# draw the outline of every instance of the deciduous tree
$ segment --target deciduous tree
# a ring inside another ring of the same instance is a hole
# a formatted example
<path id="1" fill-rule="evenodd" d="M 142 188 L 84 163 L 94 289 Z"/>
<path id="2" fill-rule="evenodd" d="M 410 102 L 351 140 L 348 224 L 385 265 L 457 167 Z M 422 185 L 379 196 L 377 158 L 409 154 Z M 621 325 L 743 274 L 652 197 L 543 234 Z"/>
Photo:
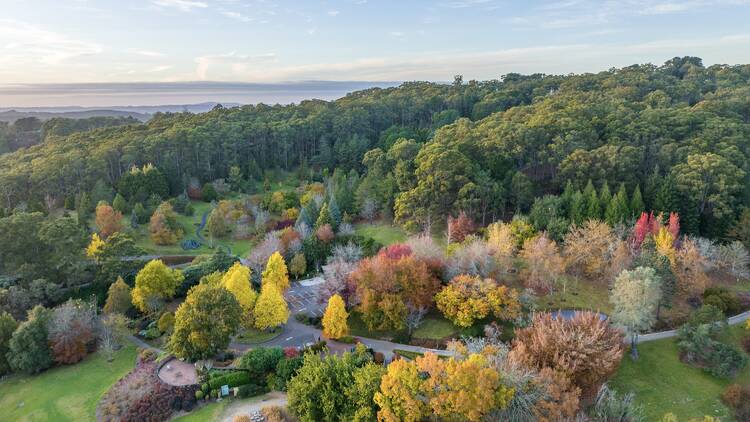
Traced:
<path id="1" fill-rule="evenodd" d="M 519 256 L 525 260 L 525 266 L 521 274 L 527 287 L 540 291 L 551 291 L 564 272 L 565 266 L 564 260 L 558 252 L 557 244 L 544 233 L 534 238 L 526 240 Z M 563 284 L 563 292 L 565 291 Z"/>
<path id="2" fill-rule="evenodd" d="M 184 277 L 180 270 L 168 268 L 161 260 L 152 260 L 138 272 L 135 281 L 135 286 L 131 293 L 133 305 L 142 312 L 148 313 L 160 310 L 164 300 L 171 299 L 174 295 L 178 286 L 183 282 Z"/>
<path id="3" fill-rule="evenodd" d="M 286 291 L 289 287 L 289 280 L 287 267 L 282 255 L 278 252 L 274 252 L 269 258 L 265 269 L 262 275 L 262 284 L 272 283 L 282 292 Z"/>
<path id="4" fill-rule="evenodd" d="M 111 206 L 105 203 L 101 203 L 97 205 L 95 215 L 95 223 L 101 236 L 105 239 L 114 233 L 120 231 L 122 227 L 121 223 L 122 215 L 119 211 L 115 211 Z"/>
<path id="5" fill-rule="evenodd" d="M 328 304 L 322 319 L 323 333 L 326 337 L 333 339 L 338 339 L 347 335 L 348 333 L 348 327 L 347 322 L 348 316 L 343 299 L 337 293 L 329 298 Z"/>
<path id="6" fill-rule="evenodd" d="M 450 320 L 455 324 L 464 327 L 468 327 L 492 314 L 498 319 L 511 320 L 520 314 L 521 308 L 517 293 L 513 290 L 499 284 L 492 279 L 483 279 L 477 276 L 459 275 L 438 293 L 435 298 L 438 309 Z"/>
<path id="7" fill-rule="evenodd" d="M 289 316 L 289 312 L 287 304 L 281 292 L 275 283 L 265 283 L 262 287 L 254 309 L 254 323 L 256 328 L 263 330 L 279 326 L 287 322 Z"/>
<path id="8" fill-rule="evenodd" d="M 242 322 L 245 327 L 251 327 L 253 319 L 253 312 L 258 295 L 256 291 L 252 288 L 251 281 L 251 270 L 237 261 L 222 277 L 221 284 L 226 290 L 233 294 L 242 309 Z"/>
<path id="9" fill-rule="evenodd" d="M 113 313 L 125 314 L 129 310 L 132 305 L 131 298 L 131 289 L 125 282 L 122 277 L 118 277 L 116 281 L 110 285 L 108 292 L 106 301 L 103 308 L 104 313 L 108 314 Z"/>
<path id="10" fill-rule="evenodd" d="M 656 320 L 658 306 L 661 300 L 662 292 L 660 286 L 661 281 L 653 268 L 638 267 L 631 271 L 625 270 L 615 279 L 613 288 L 610 294 L 610 301 L 613 305 L 614 309 L 611 316 L 613 322 L 622 327 L 631 335 L 631 352 L 633 359 L 638 359 L 637 344 L 638 334 L 651 328 Z"/>

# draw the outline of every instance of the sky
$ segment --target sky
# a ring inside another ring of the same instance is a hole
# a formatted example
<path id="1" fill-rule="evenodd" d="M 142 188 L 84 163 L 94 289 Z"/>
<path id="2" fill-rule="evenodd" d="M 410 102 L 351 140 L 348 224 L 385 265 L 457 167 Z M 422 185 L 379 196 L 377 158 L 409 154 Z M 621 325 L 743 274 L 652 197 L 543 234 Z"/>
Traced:
<path id="1" fill-rule="evenodd" d="M 285 83 L 303 81 L 365 81 L 375 85 L 411 80 L 449 81 L 458 73 L 469 79 L 495 79 L 508 72 L 533 73 L 594 72 L 636 63 L 661 63 L 674 56 L 691 55 L 703 57 L 705 63 L 750 63 L 750 0 L 605 0 L 516 1 L 502 0 L 325 0 L 0 0 L 0 106 L 71 102 L 83 98 L 82 102 L 113 101 L 123 103 L 146 99 L 149 85 L 167 86 L 173 82 L 209 81 L 239 83 Z M 94 83 L 114 88 L 115 95 L 80 97 L 81 84 Z M 40 94 L 51 87 L 58 89 L 58 95 Z M 186 101 L 205 97 L 185 96 Z M 66 101 L 61 92 L 73 96 Z"/>

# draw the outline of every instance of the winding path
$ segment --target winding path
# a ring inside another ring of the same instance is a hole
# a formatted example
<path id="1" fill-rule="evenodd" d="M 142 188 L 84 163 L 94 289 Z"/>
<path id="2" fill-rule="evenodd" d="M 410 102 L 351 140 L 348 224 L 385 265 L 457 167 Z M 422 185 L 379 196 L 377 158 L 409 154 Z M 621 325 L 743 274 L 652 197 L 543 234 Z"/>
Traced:
<path id="1" fill-rule="evenodd" d="M 670 338 L 677 336 L 678 330 L 674 329 L 676 330 L 671 330 L 659 332 L 644 334 L 638 337 L 637 343 L 641 343 L 658 340 Z M 750 311 L 745 312 L 729 318 L 727 320 L 728 325 L 734 325 L 742 323 L 749 319 L 750 319 Z"/>

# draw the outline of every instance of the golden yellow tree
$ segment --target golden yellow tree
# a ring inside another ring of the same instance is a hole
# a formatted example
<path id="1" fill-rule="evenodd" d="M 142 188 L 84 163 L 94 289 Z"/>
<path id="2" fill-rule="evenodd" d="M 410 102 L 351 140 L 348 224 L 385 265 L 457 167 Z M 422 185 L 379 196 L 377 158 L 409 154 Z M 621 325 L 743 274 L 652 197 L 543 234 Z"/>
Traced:
<path id="1" fill-rule="evenodd" d="M 254 323 L 256 328 L 264 330 L 270 328 L 279 326 L 287 322 L 289 316 L 289 312 L 287 304 L 281 292 L 274 283 L 265 283 L 262 287 L 254 309 Z"/>
<path id="2" fill-rule="evenodd" d="M 322 320 L 323 330 L 323 334 L 327 337 L 333 339 L 338 339 L 348 334 L 348 327 L 347 322 L 348 314 L 345 308 L 344 302 L 340 295 L 336 294 L 329 298 L 328 304 Z"/>
<path id="3" fill-rule="evenodd" d="M 381 408 L 377 415 L 379 421 L 390 422 L 417 422 L 428 417 L 431 413 L 427 404 L 420 397 L 422 386 L 422 381 L 416 365 L 412 362 L 401 359 L 395 361 L 388 365 L 387 372 L 381 379 L 380 391 L 374 395 L 374 402 Z"/>
<path id="4" fill-rule="evenodd" d="M 173 297 L 178 286 L 183 282 L 184 278 L 183 274 L 178 270 L 169 268 L 160 260 L 152 260 L 142 268 L 136 276 L 135 287 L 131 293 L 133 305 L 143 312 L 154 312 L 159 310 L 163 305 L 163 301 Z"/>
<path id="5" fill-rule="evenodd" d="M 244 327 L 251 327 L 253 322 L 253 312 L 258 295 L 256 291 L 252 288 L 251 281 L 251 270 L 237 261 L 223 276 L 221 280 L 221 285 L 227 290 L 234 295 L 241 307 L 243 312 L 242 322 Z"/>
<path id="6" fill-rule="evenodd" d="M 289 279 L 287 267 L 283 258 L 279 252 L 277 251 L 270 256 L 265 269 L 262 274 L 262 284 L 272 283 L 276 285 L 281 292 L 286 291 L 289 287 Z"/>
<path id="7" fill-rule="evenodd" d="M 674 238 L 666 227 L 661 227 L 656 235 L 654 235 L 654 241 L 657 252 L 662 255 L 668 258 L 671 264 L 674 266 L 676 262 L 676 252 L 674 248 Z"/>
<path id="8" fill-rule="evenodd" d="M 497 319 L 510 320 L 515 318 L 519 315 L 521 308 L 517 292 L 499 284 L 493 279 L 483 279 L 477 276 L 460 275 L 455 278 L 435 296 L 437 307 L 445 316 L 455 324 L 464 327 L 469 327 L 477 320 L 485 319 L 491 312 Z"/>
<path id="9" fill-rule="evenodd" d="M 100 253 L 102 248 L 106 243 L 100 237 L 97 233 L 92 233 L 91 240 L 86 250 L 86 255 L 90 258 L 96 258 L 99 253 Z"/>

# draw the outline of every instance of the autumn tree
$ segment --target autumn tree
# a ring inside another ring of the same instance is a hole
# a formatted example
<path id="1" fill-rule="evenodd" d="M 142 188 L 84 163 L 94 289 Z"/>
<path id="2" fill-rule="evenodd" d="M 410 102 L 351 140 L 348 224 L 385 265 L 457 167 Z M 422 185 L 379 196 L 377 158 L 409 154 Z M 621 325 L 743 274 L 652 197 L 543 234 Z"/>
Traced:
<path id="1" fill-rule="evenodd" d="M 691 239 L 684 240 L 680 247 L 676 252 L 675 257 L 675 262 L 673 266 L 673 271 L 677 281 L 677 287 L 680 293 L 689 296 L 695 297 L 703 293 L 709 283 L 709 279 L 706 273 L 706 263 L 695 241 Z"/>
<path id="2" fill-rule="evenodd" d="M 131 293 L 133 305 L 142 312 L 147 313 L 154 313 L 161 309 L 164 301 L 173 297 L 177 288 L 183 282 L 184 277 L 180 270 L 168 268 L 161 260 L 152 260 L 143 267 L 138 273 L 135 280 L 135 286 Z"/>
<path id="3" fill-rule="evenodd" d="M 658 306 L 661 299 L 662 292 L 660 286 L 661 281 L 653 268 L 638 267 L 631 271 L 625 270 L 615 279 L 613 288 L 610 294 L 610 301 L 613 305 L 612 320 L 615 324 L 624 328 L 631 336 L 631 354 L 634 360 L 638 358 L 637 346 L 638 334 L 651 328 L 656 320 Z"/>
<path id="4" fill-rule="evenodd" d="M 99 234 L 105 239 L 115 232 L 119 232 L 122 228 L 121 222 L 122 214 L 106 203 L 101 203 L 97 205 L 95 213 L 95 223 L 99 231 Z"/>
<path id="5" fill-rule="evenodd" d="M 296 253 L 293 257 L 290 263 L 290 267 L 289 269 L 291 274 L 297 278 L 298 278 L 305 274 L 307 270 L 305 255 L 301 253 Z"/>
<path id="6" fill-rule="evenodd" d="M 519 256 L 525 260 L 525 266 L 521 274 L 522 277 L 525 281 L 526 286 L 538 291 L 551 291 L 564 272 L 564 260 L 559 254 L 556 242 L 548 238 L 545 233 L 534 238 L 526 240 Z M 565 289 L 563 284 L 563 294 Z"/>
<path id="7" fill-rule="evenodd" d="M 272 254 L 268 260 L 266 267 L 262 275 L 262 284 L 272 283 L 282 292 L 286 291 L 289 287 L 289 280 L 287 266 L 281 254 L 277 251 Z"/>
<path id="8" fill-rule="evenodd" d="M 103 312 L 107 314 L 116 313 L 125 314 L 132 305 L 131 298 L 131 289 L 125 282 L 122 277 L 118 277 L 116 281 L 110 285 L 108 292 L 106 301 L 103 308 Z"/>
<path id="9" fill-rule="evenodd" d="M 484 279 L 476 276 L 460 275 L 451 280 L 448 286 L 444 287 L 435 297 L 438 309 L 450 320 L 458 326 L 469 327 L 479 320 L 486 318 L 492 314 L 498 319 L 511 320 L 520 315 L 521 307 L 516 291 L 499 284 L 494 280 L 488 278 Z"/>
<path id="10" fill-rule="evenodd" d="M 510 356 L 511 361 L 539 370 L 549 368 L 566 374 L 572 383 L 581 389 L 584 397 L 589 397 L 595 393 L 600 385 L 615 372 L 623 355 L 622 334 L 612 327 L 595 312 L 576 312 L 574 316 L 569 320 L 546 313 L 535 314 L 531 326 L 517 330 Z"/>
<path id="11" fill-rule="evenodd" d="M 190 289 L 185 300 L 178 308 L 175 314 L 175 321 L 174 330 L 169 339 L 167 347 L 171 353 L 182 359 L 193 360 L 210 358 L 218 352 L 224 350 L 239 327 L 243 310 L 233 295 L 221 286 L 210 283 L 200 283 Z"/>
<path id="12" fill-rule="evenodd" d="M 474 224 L 470 217 L 462 210 L 456 218 L 449 216 L 447 222 L 447 238 L 449 243 L 452 242 L 460 243 L 464 241 L 465 237 L 474 232 Z"/>
<path id="13" fill-rule="evenodd" d="M 222 276 L 221 285 L 235 297 L 242 310 L 242 322 L 244 327 L 251 327 L 253 322 L 253 312 L 258 295 L 256 291 L 252 288 L 251 279 L 251 269 L 237 262 Z"/>
<path id="14" fill-rule="evenodd" d="M 402 256 L 397 259 L 391 259 L 384 253 L 380 253 L 374 257 L 363 259 L 349 277 L 352 283 L 356 288 L 356 293 L 360 303 L 358 308 L 362 315 L 363 320 L 371 329 L 403 328 L 408 312 L 408 306 L 422 306 L 428 308 L 432 306 L 435 294 L 440 288 L 440 282 L 425 262 L 412 256 Z"/>
<path id="15" fill-rule="evenodd" d="M 71 364 L 79 362 L 84 358 L 95 341 L 97 328 L 96 309 L 92 304 L 77 300 L 70 300 L 53 309 L 48 328 L 48 337 L 54 360 L 61 364 Z"/>
<path id="16" fill-rule="evenodd" d="M 105 245 L 105 241 L 101 239 L 101 238 L 97 233 L 93 233 L 89 244 L 86 249 L 86 254 L 88 258 L 96 259 L 102 250 Z"/>
<path id="17" fill-rule="evenodd" d="M 162 202 L 157 208 L 151 217 L 149 225 L 149 232 L 152 240 L 158 245 L 174 245 L 183 235 L 183 230 L 177 219 L 177 215 L 169 202 Z"/>
<path id="18" fill-rule="evenodd" d="M 573 226 L 565 237 L 564 246 L 564 256 L 566 260 L 566 266 L 588 277 L 601 277 L 606 271 L 612 246 L 616 241 L 616 237 L 611 228 L 605 223 L 595 220 L 589 220 L 581 226 Z"/>
<path id="19" fill-rule="evenodd" d="M 375 401 L 381 408 L 377 418 L 382 421 L 419 421 L 432 416 L 447 420 L 465 419 L 471 421 L 479 421 L 494 410 L 506 407 L 513 395 L 513 390 L 504 386 L 499 373 L 492 367 L 484 356 L 477 354 L 471 354 L 465 359 L 450 358 L 445 360 L 432 353 L 428 353 L 412 361 L 400 360 L 391 363 L 382 379 L 380 392 L 376 393 Z"/>
<path id="20" fill-rule="evenodd" d="M 322 319 L 323 333 L 326 337 L 333 339 L 338 339 L 347 335 L 348 331 L 347 319 L 348 317 L 343 299 L 337 293 L 329 298 L 328 304 Z"/>
<path id="21" fill-rule="evenodd" d="M 287 322 L 289 315 L 289 311 L 288 306 L 281 292 L 275 283 L 270 282 L 263 284 L 254 309 L 254 323 L 256 328 L 263 330 L 270 328 L 277 327 Z"/>

